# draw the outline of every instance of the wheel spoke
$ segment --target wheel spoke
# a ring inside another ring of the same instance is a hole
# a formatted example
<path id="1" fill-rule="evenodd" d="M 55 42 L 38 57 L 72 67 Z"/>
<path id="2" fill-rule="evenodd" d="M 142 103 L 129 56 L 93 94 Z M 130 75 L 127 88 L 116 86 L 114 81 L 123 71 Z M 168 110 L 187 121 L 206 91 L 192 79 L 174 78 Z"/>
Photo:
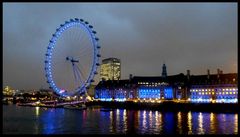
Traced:
<path id="1" fill-rule="evenodd" d="M 98 54 L 94 52 L 94 48 L 96 48 L 96 43 L 93 43 L 94 37 L 92 33 L 88 29 L 86 25 L 82 25 L 82 21 L 70 21 L 69 23 L 61 26 L 60 31 L 63 27 L 70 26 L 67 28 L 57 37 L 58 31 L 53 35 L 52 39 L 57 39 L 50 42 L 55 45 L 53 49 L 48 49 L 45 58 L 45 66 L 46 76 L 48 80 L 54 80 L 55 85 L 53 85 L 53 90 L 56 92 L 63 89 L 67 91 L 72 95 L 76 94 L 76 89 L 83 86 L 83 90 L 85 89 L 85 85 L 91 74 L 93 70 L 97 69 L 91 67 L 98 67 L 91 63 L 96 62 L 94 57 Z M 67 56 L 71 59 L 66 59 Z M 85 92 L 87 91 L 79 91 L 81 92 Z M 78 23 L 76 24 L 73 23 Z"/>

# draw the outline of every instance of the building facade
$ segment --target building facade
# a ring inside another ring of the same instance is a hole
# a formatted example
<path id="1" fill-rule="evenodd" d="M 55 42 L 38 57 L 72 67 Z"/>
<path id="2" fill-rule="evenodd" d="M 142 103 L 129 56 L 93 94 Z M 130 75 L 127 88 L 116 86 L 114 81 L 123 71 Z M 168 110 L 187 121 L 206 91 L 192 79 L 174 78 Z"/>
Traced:
<path id="1" fill-rule="evenodd" d="M 190 75 L 190 71 L 187 69 L 187 75 L 181 74 L 163 77 L 137 77 L 139 76 L 131 77 L 127 80 L 116 80 L 102 81 L 96 86 L 95 91 L 95 98 L 104 101 L 129 101 L 160 102 L 166 100 L 175 100 L 186 101 L 196 103 L 237 103 L 238 101 L 237 73 L 222 74 L 219 70 L 217 74 L 210 75 L 209 70 L 207 75 Z"/>
<path id="2" fill-rule="evenodd" d="M 100 79 L 103 80 L 120 80 L 121 74 L 121 66 L 120 59 L 114 58 L 108 58 L 103 60 L 102 59 L 102 63 L 100 67 Z"/>

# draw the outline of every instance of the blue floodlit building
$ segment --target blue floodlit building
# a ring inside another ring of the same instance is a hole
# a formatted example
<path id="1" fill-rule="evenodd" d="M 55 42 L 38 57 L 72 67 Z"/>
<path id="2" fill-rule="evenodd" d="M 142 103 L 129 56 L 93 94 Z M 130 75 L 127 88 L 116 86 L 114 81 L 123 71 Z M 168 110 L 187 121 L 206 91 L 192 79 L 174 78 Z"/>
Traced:
<path id="1" fill-rule="evenodd" d="M 217 74 L 210 75 L 210 71 L 208 70 L 206 75 L 190 75 L 190 71 L 188 69 L 186 76 L 182 73 L 175 75 L 167 76 L 166 71 L 166 66 L 164 66 L 164 73 L 161 73 L 165 76 L 153 77 L 148 77 L 132 76 L 127 80 L 114 80 L 102 81 L 96 86 L 95 91 L 95 99 L 98 99 L 102 101 L 147 101 L 172 100 L 183 100 L 195 103 L 237 103 L 238 101 L 237 73 L 223 74 L 218 68 Z"/>
<path id="2" fill-rule="evenodd" d="M 216 103 L 237 103 L 238 101 L 238 94 L 237 79 L 237 75 L 236 73 L 224 74 L 218 68 L 217 73 L 218 74 L 212 75 L 210 75 L 210 71 L 208 69 L 208 74 L 206 75 L 195 76 L 191 77 L 190 94 L 189 101 L 194 102 L 199 103 L 197 102 L 206 103 L 211 103 L 209 102 Z"/>

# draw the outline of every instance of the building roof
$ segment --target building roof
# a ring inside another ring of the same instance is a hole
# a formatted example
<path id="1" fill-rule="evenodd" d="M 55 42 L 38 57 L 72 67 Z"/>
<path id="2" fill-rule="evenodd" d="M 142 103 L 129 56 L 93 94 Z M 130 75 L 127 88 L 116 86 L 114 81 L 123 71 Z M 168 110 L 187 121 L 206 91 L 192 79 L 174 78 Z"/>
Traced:
<path id="1" fill-rule="evenodd" d="M 120 59 L 116 58 L 105 58 L 107 59 L 103 59 L 102 62 L 115 61 L 121 62 L 120 61 Z"/>
<path id="2" fill-rule="evenodd" d="M 209 77 L 208 79 L 208 75 L 190 75 L 189 80 L 186 74 L 185 76 L 183 73 L 180 73 L 180 74 L 168 76 L 166 78 L 159 76 L 135 76 L 130 80 L 114 80 L 102 81 L 98 83 L 97 88 L 104 87 L 108 88 L 111 87 L 122 87 L 127 86 L 130 84 L 136 84 L 139 82 L 166 82 L 170 84 L 171 85 L 179 84 L 190 85 L 200 85 L 219 84 L 237 84 L 238 78 L 238 77 L 237 73 L 219 74 L 219 78 L 217 74 L 215 74 L 209 75 Z"/>

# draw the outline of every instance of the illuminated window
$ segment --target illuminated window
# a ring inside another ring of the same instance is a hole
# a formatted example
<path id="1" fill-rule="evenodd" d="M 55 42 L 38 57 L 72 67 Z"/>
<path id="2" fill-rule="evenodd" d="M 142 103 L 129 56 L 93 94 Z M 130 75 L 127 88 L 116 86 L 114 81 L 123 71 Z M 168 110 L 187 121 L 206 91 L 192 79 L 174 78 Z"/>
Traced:
<path id="1" fill-rule="evenodd" d="M 204 92 L 201 93 L 204 95 Z"/>
<path id="2" fill-rule="evenodd" d="M 236 94 L 234 91 L 233 94 Z"/>
<path id="3" fill-rule="evenodd" d="M 211 90 L 214 91 L 214 89 Z"/>
<path id="4" fill-rule="evenodd" d="M 228 94 L 228 92 L 225 93 Z"/>
<path id="5" fill-rule="evenodd" d="M 198 92 L 198 90 L 195 91 Z"/>
<path id="6" fill-rule="evenodd" d="M 211 91 L 209 88 L 208 91 Z"/>
<path id="7" fill-rule="evenodd" d="M 212 95 L 214 95 L 214 92 L 212 92 Z"/>
<path id="8" fill-rule="evenodd" d="M 232 92 L 229 93 L 232 94 Z"/>
<path id="9" fill-rule="evenodd" d="M 230 90 L 228 89 L 227 87 L 226 91 Z"/>
<path id="10" fill-rule="evenodd" d="M 221 92 L 218 93 L 221 95 Z"/>
<path id="11" fill-rule="evenodd" d="M 225 89 L 222 90 L 225 91 Z"/>
<path id="12" fill-rule="evenodd" d="M 222 94 L 224 95 L 226 93 L 223 92 Z"/>
<path id="13" fill-rule="evenodd" d="M 201 90 L 204 91 L 204 89 Z"/>
<path id="14" fill-rule="evenodd" d="M 201 95 L 201 92 L 198 93 Z"/>

